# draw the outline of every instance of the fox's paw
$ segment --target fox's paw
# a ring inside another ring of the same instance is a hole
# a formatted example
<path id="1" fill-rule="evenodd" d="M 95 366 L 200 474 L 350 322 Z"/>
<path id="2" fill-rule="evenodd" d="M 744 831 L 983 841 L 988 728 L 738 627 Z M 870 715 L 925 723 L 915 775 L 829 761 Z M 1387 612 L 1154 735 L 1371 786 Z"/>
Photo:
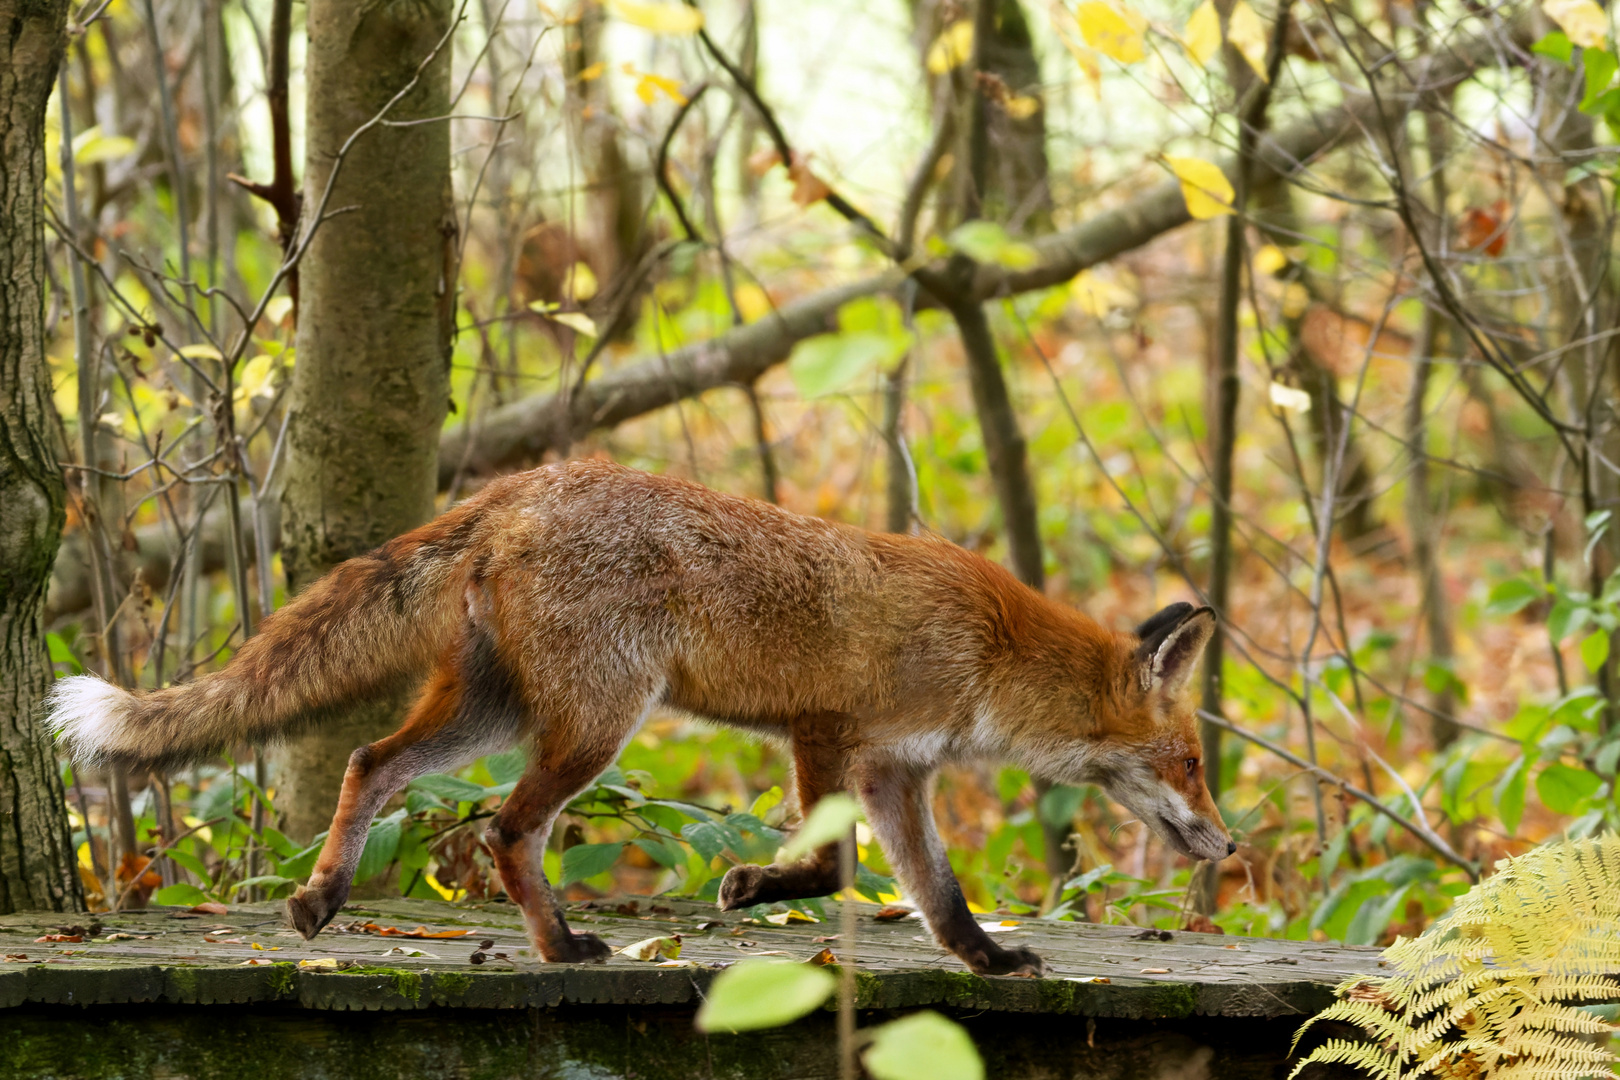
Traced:
<path id="1" fill-rule="evenodd" d="M 329 906 L 324 894 L 301 886 L 295 894 L 287 900 L 287 910 L 293 926 L 305 940 L 313 939 L 331 919 L 341 905 Z"/>
<path id="2" fill-rule="evenodd" d="M 718 895 L 718 905 L 721 910 L 728 911 L 750 906 L 759 902 L 759 894 L 767 875 L 767 868 L 755 865 L 738 865 L 728 870 L 721 884 Z"/>
<path id="3" fill-rule="evenodd" d="M 547 949 L 543 954 L 548 962 L 563 963 L 604 963 L 614 950 L 595 934 L 582 932 L 573 932 L 560 946 Z"/>
<path id="4" fill-rule="evenodd" d="M 1045 963 L 1033 950 L 1021 948 L 1006 949 L 992 945 L 989 949 L 973 957 L 964 957 L 964 961 L 978 975 L 1023 975 L 1039 977 L 1045 974 Z"/>

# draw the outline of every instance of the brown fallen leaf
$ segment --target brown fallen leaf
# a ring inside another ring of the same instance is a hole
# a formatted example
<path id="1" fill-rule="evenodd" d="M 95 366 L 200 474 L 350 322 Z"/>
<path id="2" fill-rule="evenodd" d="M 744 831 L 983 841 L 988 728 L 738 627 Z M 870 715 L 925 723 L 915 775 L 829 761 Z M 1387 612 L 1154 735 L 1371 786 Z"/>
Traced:
<path id="1" fill-rule="evenodd" d="M 1144 968 L 1139 972 L 1143 974 L 1167 974 L 1172 973 L 1172 969 L 1166 968 Z"/>
<path id="2" fill-rule="evenodd" d="M 127 940 L 149 940 L 155 936 L 151 934 L 136 934 L 121 932 L 117 932 L 108 935 L 101 940 L 107 942 L 111 942 Z"/>
<path id="3" fill-rule="evenodd" d="M 27 954 L 17 953 L 4 954 L 4 962 L 26 962 L 28 959 Z"/>
<path id="4" fill-rule="evenodd" d="M 226 905 L 213 901 L 209 901 L 196 905 L 188 910 L 193 913 L 221 915 L 229 914 L 229 910 Z"/>
<path id="5" fill-rule="evenodd" d="M 233 944 L 244 944 L 240 938 L 219 938 L 205 935 L 203 940 L 208 943 Z"/>
<path id="6" fill-rule="evenodd" d="M 375 931 L 381 936 L 392 936 L 419 939 L 448 939 L 469 936 L 473 931 L 468 929 L 431 931 L 420 925 L 409 931 L 402 931 L 395 927 L 381 927 Z"/>
<path id="7" fill-rule="evenodd" d="M 911 909 L 895 905 L 888 905 L 883 907 L 873 916 L 876 921 L 883 922 L 899 921 L 908 917 L 913 913 Z"/>
<path id="8" fill-rule="evenodd" d="M 821 966 L 825 966 L 839 963 L 838 959 L 831 949 L 825 947 L 806 961 L 812 965 Z"/>
<path id="9" fill-rule="evenodd" d="M 813 943 L 828 943 L 838 940 L 841 935 L 837 934 L 830 935 L 826 935 L 813 938 Z"/>
<path id="10" fill-rule="evenodd" d="M 47 934 L 34 939 L 35 943 L 78 943 L 83 941 L 83 934 L 59 934 Z"/>

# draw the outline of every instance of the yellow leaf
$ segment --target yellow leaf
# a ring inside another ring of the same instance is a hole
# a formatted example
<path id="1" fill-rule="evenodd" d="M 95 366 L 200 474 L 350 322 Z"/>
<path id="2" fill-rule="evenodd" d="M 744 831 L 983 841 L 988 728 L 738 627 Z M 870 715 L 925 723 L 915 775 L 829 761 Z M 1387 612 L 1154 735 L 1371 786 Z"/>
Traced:
<path id="1" fill-rule="evenodd" d="M 1105 318 L 1113 309 L 1135 307 L 1137 300 L 1135 293 L 1119 284 L 1100 276 L 1091 270 L 1086 270 L 1077 276 L 1070 285 L 1071 296 L 1079 308 L 1087 314 L 1098 319 Z"/>
<path id="2" fill-rule="evenodd" d="M 1254 268 L 1257 273 L 1267 276 L 1274 275 L 1289 265 L 1289 257 L 1279 248 L 1273 244 L 1266 244 L 1255 253 L 1254 260 Z"/>
<path id="3" fill-rule="evenodd" d="M 568 312 L 564 313 L 557 313 L 550 316 L 553 320 L 582 334 L 591 337 L 596 337 L 598 333 L 597 328 L 593 320 L 585 314 L 578 312 Z"/>
<path id="4" fill-rule="evenodd" d="M 651 106 L 660 92 L 682 106 L 689 100 L 681 93 L 679 83 L 671 79 L 651 73 L 642 73 L 636 87 L 636 92 L 643 102 Z"/>
<path id="5" fill-rule="evenodd" d="M 1311 403 L 1309 394 L 1305 391 L 1277 382 L 1272 382 L 1269 387 L 1270 399 L 1273 405 L 1282 410 L 1304 413 L 1309 410 Z"/>
<path id="6" fill-rule="evenodd" d="M 600 77 L 605 72 L 605 62 L 601 61 L 597 61 L 583 69 L 579 75 L 580 81 L 585 82 L 592 81 Z"/>
<path id="7" fill-rule="evenodd" d="M 1268 45 L 1266 30 L 1259 16 L 1246 0 L 1238 0 L 1229 17 L 1227 33 L 1228 40 L 1244 57 L 1255 72 L 1262 80 L 1266 80 L 1266 57 Z"/>
<path id="8" fill-rule="evenodd" d="M 738 285 L 736 292 L 738 304 L 745 322 L 753 322 L 767 314 L 773 309 L 770 298 L 760 286 L 752 282 L 743 282 Z"/>
<path id="9" fill-rule="evenodd" d="M 1544 0 L 1543 10 L 1564 32 L 1573 44 L 1585 48 L 1602 48 L 1605 44 L 1608 28 L 1606 15 L 1601 7 L 1592 0 Z"/>
<path id="10" fill-rule="evenodd" d="M 1232 185 L 1217 165 L 1199 158 L 1166 156 L 1165 161 L 1179 180 L 1189 214 L 1195 219 L 1204 220 L 1233 213 L 1232 203 L 1236 195 Z"/>
<path id="11" fill-rule="evenodd" d="M 222 354 L 214 347 L 207 344 L 195 344 L 181 347 L 179 351 L 181 356 L 191 359 L 198 359 L 223 360 Z"/>
<path id="12" fill-rule="evenodd" d="M 1309 292 L 1304 285 L 1297 281 L 1288 283 L 1284 291 L 1282 303 L 1282 311 L 1285 317 L 1291 319 L 1301 317 L 1310 305 L 1310 297 Z"/>
<path id="13" fill-rule="evenodd" d="M 1003 107 L 1008 116 L 1015 120 L 1023 120 L 1032 117 L 1040 109 L 1040 100 L 1034 96 L 1022 95 L 1013 97 L 1006 101 Z"/>
<path id="14" fill-rule="evenodd" d="M 675 2 L 645 2 L 641 0 L 607 0 L 607 6 L 619 19 L 658 35 L 687 35 L 695 33 L 704 26 L 704 17 L 700 10 Z"/>
<path id="15" fill-rule="evenodd" d="M 1111 5 L 1100 0 L 1088 0 L 1078 6 L 1076 17 L 1087 44 L 1121 63 L 1130 63 L 1142 60 L 1145 55 L 1141 30 Z"/>
<path id="16" fill-rule="evenodd" d="M 337 970 L 339 963 L 333 956 L 300 960 L 298 965 L 302 970 L 332 971 Z"/>
<path id="17" fill-rule="evenodd" d="M 678 958 L 682 947 L 681 942 L 671 937 L 652 937 L 618 949 L 620 954 L 639 961 L 663 960 L 673 960 Z"/>
<path id="18" fill-rule="evenodd" d="M 942 75 L 964 64 L 971 58 L 973 45 L 973 23 L 965 19 L 956 22 L 944 29 L 930 46 L 926 55 L 925 65 L 930 74 Z"/>
<path id="19" fill-rule="evenodd" d="M 75 162 L 82 165 L 104 163 L 126 157 L 137 149 L 135 140 L 127 136 L 117 135 L 104 135 L 98 124 L 83 131 L 73 139 L 72 148 Z"/>
<path id="20" fill-rule="evenodd" d="M 235 400 L 239 403 L 261 393 L 272 393 L 269 384 L 274 358 L 267 354 L 259 354 L 251 359 L 245 364 L 237 381 Z"/>
<path id="21" fill-rule="evenodd" d="M 570 269 L 564 284 L 565 289 L 576 302 L 583 303 L 593 298 L 599 289 L 599 282 L 591 269 L 585 262 L 575 262 Z"/>
<path id="22" fill-rule="evenodd" d="M 792 923 L 814 923 L 820 921 L 798 910 L 791 909 L 778 913 L 770 914 L 765 917 L 767 922 L 779 926 L 786 926 Z"/>
<path id="23" fill-rule="evenodd" d="M 264 317 L 274 324 L 280 324 L 292 309 L 293 303 L 289 296 L 278 296 L 271 299 L 265 306 Z"/>
<path id="24" fill-rule="evenodd" d="M 1189 55 L 1201 66 L 1207 66 L 1211 58 L 1218 52 L 1221 42 L 1221 33 L 1218 13 L 1212 0 L 1205 0 L 1188 20 L 1182 40 Z"/>

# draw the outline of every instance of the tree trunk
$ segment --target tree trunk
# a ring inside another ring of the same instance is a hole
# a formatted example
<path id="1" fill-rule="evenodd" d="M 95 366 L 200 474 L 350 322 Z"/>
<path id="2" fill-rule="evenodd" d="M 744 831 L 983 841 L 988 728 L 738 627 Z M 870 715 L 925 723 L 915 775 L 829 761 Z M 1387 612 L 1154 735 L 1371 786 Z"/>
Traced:
<path id="1" fill-rule="evenodd" d="M 989 147 L 988 169 L 976 176 L 969 165 L 975 158 L 973 124 L 959 123 L 952 170 L 940 189 L 941 218 L 951 224 L 977 216 L 1008 225 L 1018 231 L 1040 233 L 1050 228 L 1052 204 L 1046 144 L 1045 103 L 1040 94 L 1041 74 L 1027 18 L 1019 0 L 991 0 L 991 7 L 974 18 L 989 29 L 973 49 L 978 62 L 929 83 L 934 95 L 954 95 L 957 100 L 944 102 L 943 109 L 955 109 L 965 122 L 973 114 L 976 99 L 995 98 L 984 114 L 984 126 L 978 137 Z M 961 16 L 961 5 L 933 0 L 915 0 L 912 6 L 915 39 L 924 56 L 942 31 Z M 1029 116 L 1014 117 L 1005 106 L 1006 99 L 1033 97 L 1041 104 Z M 933 113 L 943 112 L 937 103 Z"/>
<path id="2" fill-rule="evenodd" d="M 449 359 L 454 325 L 457 227 L 451 189 L 449 124 L 435 121 L 406 127 L 378 126 L 357 140 L 341 165 L 328 209 L 355 208 L 321 223 L 301 267 L 297 354 L 282 510 L 282 551 L 290 591 L 297 592 L 338 564 L 428 520 L 434 515 L 439 431 L 447 412 Z M 306 214 L 315 212 L 344 142 L 407 85 L 447 32 L 453 6 L 450 0 L 358 5 L 332 0 L 311 0 L 308 12 Z M 390 698 L 369 703 L 276 751 L 278 801 L 287 833 L 303 841 L 327 827 L 350 752 L 394 730 L 404 702 Z M 415 88 L 387 114 L 391 121 L 441 117 L 449 113 L 450 51 L 447 42 L 424 70 Z"/>
<path id="3" fill-rule="evenodd" d="M 65 488 L 54 442 L 50 376 L 45 361 L 44 296 L 45 113 L 67 42 L 65 0 L 0 0 L 0 167 L 0 508 L 0 706 L 0 915 L 23 910 L 82 911 L 83 899 L 66 814 L 65 794 L 51 741 L 36 721 L 38 702 L 52 682 L 43 616 L 45 593 L 65 517 Z"/>

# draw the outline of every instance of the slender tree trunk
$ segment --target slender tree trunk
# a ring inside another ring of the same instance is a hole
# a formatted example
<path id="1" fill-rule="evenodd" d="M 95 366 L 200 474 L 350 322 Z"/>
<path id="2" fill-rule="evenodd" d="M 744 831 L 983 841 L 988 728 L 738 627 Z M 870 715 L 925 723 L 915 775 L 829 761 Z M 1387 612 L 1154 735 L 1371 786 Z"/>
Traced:
<path id="1" fill-rule="evenodd" d="M 1439 518 L 1434 512 L 1430 487 L 1431 470 L 1427 454 L 1427 392 L 1434 362 L 1449 350 L 1452 340 L 1450 320 L 1432 303 L 1424 308 L 1417 339 L 1414 343 L 1412 377 L 1405 408 L 1405 436 L 1411 460 L 1405 503 L 1412 555 L 1419 578 L 1430 661 L 1449 670 L 1455 654 L 1449 611 L 1439 559 Z M 1437 247 L 1442 241 L 1448 196 L 1445 167 L 1449 152 L 1446 114 L 1450 103 L 1430 100 L 1423 112 L 1432 205 L 1438 221 L 1427 243 Z M 1429 730 L 1436 749 L 1443 749 L 1455 741 L 1460 730 L 1453 717 L 1456 704 L 1449 679 L 1442 690 L 1430 696 Z"/>
<path id="2" fill-rule="evenodd" d="M 583 173 L 585 195 L 583 219 L 572 224 L 582 248 L 591 256 L 604 298 L 618 293 L 646 248 L 644 229 L 646 206 L 645 175 L 630 166 L 620 134 L 620 123 L 607 90 L 612 79 L 593 74 L 588 80 L 582 76 L 604 61 L 602 41 L 607 13 L 601 4 L 587 3 L 581 6 L 579 19 L 568 28 L 567 72 L 570 97 L 569 110 Z"/>
<path id="3" fill-rule="evenodd" d="M 959 138 L 953 152 L 954 167 L 941 186 L 939 199 L 944 218 L 951 221 L 976 216 L 1003 223 L 1021 231 L 1040 232 L 1050 227 L 1052 204 L 1046 143 L 1045 103 L 1040 94 L 1041 76 L 1030 27 L 1020 0 L 991 0 L 982 14 L 976 14 L 975 62 L 948 77 L 930 80 L 937 101 L 944 94 L 955 95 L 955 101 L 943 103 L 964 119 L 983 101 L 991 101 L 978 136 L 990 150 L 983 171 L 975 171 L 972 124 L 958 123 Z M 924 54 L 942 31 L 960 16 L 962 5 L 940 0 L 915 0 L 912 6 L 915 41 Z M 1005 106 L 1013 98 L 1034 98 L 1039 105 L 1028 116 L 1016 115 Z"/>
<path id="4" fill-rule="evenodd" d="M 65 517 L 65 488 L 58 460 L 44 338 L 45 232 L 45 113 L 66 46 L 67 0 L 0 0 L 0 181 L 0 767 L 0 915 L 20 910 L 81 911 L 84 903 L 66 815 L 65 793 L 51 741 L 37 722 L 37 705 L 52 681 L 43 617 L 45 593 Z"/>
<path id="5" fill-rule="evenodd" d="M 282 517 L 282 550 L 290 591 L 299 591 L 333 567 L 433 517 L 437 445 L 448 404 L 448 371 L 455 306 L 457 227 L 451 189 L 449 124 L 436 122 L 403 127 L 377 126 L 355 142 L 342 164 L 328 208 L 355 208 L 321 223 L 301 267 L 300 306 Z M 360 5 L 333 0 L 311 0 L 308 11 L 306 212 L 314 213 L 345 140 L 407 85 L 446 33 L 454 5 L 448 0 Z M 323 830 L 330 820 L 348 757 L 353 750 L 394 730 L 404 702 L 391 698 L 367 704 L 277 751 L 278 809 L 284 811 L 286 831 L 302 841 Z M 449 112 L 450 54 L 447 43 L 388 119 L 440 118 Z"/>
<path id="6" fill-rule="evenodd" d="M 1223 621 L 1228 615 L 1233 556 L 1232 535 L 1233 463 L 1240 386 L 1238 372 L 1238 318 L 1245 258 L 1248 196 L 1250 192 L 1255 147 L 1266 120 L 1270 91 L 1279 71 L 1291 1 L 1283 0 L 1277 13 L 1268 55 L 1268 81 L 1253 88 L 1242 98 L 1233 215 L 1227 219 L 1216 348 L 1214 414 L 1210 423 L 1212 470 L 1211 570 L 1208 601 Z M 1218 626 L 1207 647 L 1202 670 L 1201 707 L 1212 715 L 1222 713 L 1225 624 Z M 1222 785 L 1222 732 L 1218 726 L 1204 721 L 1200 728 L 1206 780 L 1212 797 L 1219 801 Z M 1203 915 L 1214 911 L 1218 898 L 1217 863 L 1201 863 L 1190 886 L 1193 908 Z M 1235 71 L 1240 67 L 1227 48 L 1228 68 Z"/>

